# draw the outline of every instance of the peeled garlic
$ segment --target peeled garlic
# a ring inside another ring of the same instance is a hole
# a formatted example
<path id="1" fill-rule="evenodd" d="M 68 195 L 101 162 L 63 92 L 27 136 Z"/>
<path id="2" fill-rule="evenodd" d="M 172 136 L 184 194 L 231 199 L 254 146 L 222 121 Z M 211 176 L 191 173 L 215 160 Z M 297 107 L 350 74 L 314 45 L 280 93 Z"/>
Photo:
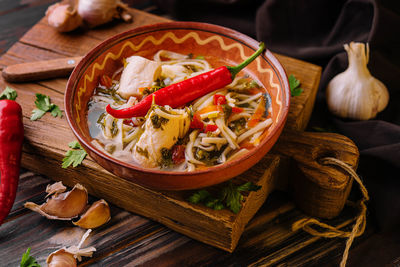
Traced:
<path id="1" fill-rule="evenodd" d="M 26 202 L 24 206 L 50 219 L 63 220 L 69 220 L 76 217 L 81 214 L 84 210 L 88 202 L 88 194 L 86 188 L 79 184 L 76 184 L 72 190 L 67 192 L 53 195 L 53 196 L 40 206 L 32 202 Z"/>
<path id="2" fill-rule="evenodd" d="M 344 47 L 348 54 L 348 58 L 349 64 L 347 69 L 332 79 L 327 86 L 326 97 L 329 110 L 334 114 L 341 117 L 362 120 L 367 120 L 373 118 L 388 105 L 389 97 L 388 91 L 384 84 L 372 76 L 367 68 L 367 64 L 369 59 L 369 46 L 362 43 L 351 42 L 349 45 L 345 43 Z"/>
<path id="3" fill-rule="evenodd" d="M 110 209 L 106 201 L 102 199 L 98 201 L 92 204 L 92 205 L 81 217 L 77 222 L 72 223 L 82 228 L 89 229 L 95 228 L 100 226 L 104 224 L 109 221 L 111 217 L 110 214 Z"/>
<path id="4" fill-rule="evenodd" d="M 78 5 L 78 12 L 88 26 L 93 27 L 106 23 L 110 21 L 114 18 L 121 18 L 126 21 L 131 20 L 131 16 L 127 11 L 127 6 L 118 0 L 79 0 Z"/>
<path id="5" fill-rule="evenodd" d="M 57 4 L 52 5 L 47 9 L 46 14 L 48 18 L 48 24 L 56 29 L 60 32 L 68 32 L 73 30 L 79 27 L 82 23 L 82 18 L 78 13 L 76 9 L 67 4 L 55 3 Z"/>
<path id="6" fill-rule="evenodd" d="M 45 262 L 48 264 L 48 267 L 73 267 L 77 266 L 76 259 L 81 262 L 83 256 L 88 257 L 92 257 L 93 252 L 97 250 L 93 247 L 89 247 L 81 249 L 83 243 L 90 234 L 91 230 L 89 230 L 82 236 L 81 240 L 77 246 L 72 246 L 68 248 L 64 247 L 50 254 Z"/>

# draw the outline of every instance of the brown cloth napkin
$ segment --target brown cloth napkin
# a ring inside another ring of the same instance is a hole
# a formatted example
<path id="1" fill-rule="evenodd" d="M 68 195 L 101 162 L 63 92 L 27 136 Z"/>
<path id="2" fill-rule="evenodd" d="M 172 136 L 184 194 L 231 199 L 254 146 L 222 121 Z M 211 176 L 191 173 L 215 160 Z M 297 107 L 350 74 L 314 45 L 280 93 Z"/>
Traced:
<path id="1" fill-rule="evenodd" d="M 351 138 L 360 150 L 360 161 L 358 172 L 363 179 L 370 194 L 369 209 L 383 232 L 400 225 L 400 86 L 400 1 L 384 0 L 333 0 L 327 1 L 311 0 L 164 0 L 156 3 L 176 19 L 208 22 L 221 25 L 235 29 L 266 43 L 269 50 L 317 64 L 323 67 L 321 82 L 315 106 L 309 126 L 310 131 L 315 126 L 336 131 Z M 328 82 L 337 74 L 345 70 L 348 64 L 343 45 L 352 41 L 369 42 L 371 52 L 368 67 L 373 76 L 380 80 L 388 87 L 390 98 L 388 107 L 373 120 L 367 121 L 356 121 L 344 120 L 333 116 L 328 112 L 325 100 L 325 89 Z"/>

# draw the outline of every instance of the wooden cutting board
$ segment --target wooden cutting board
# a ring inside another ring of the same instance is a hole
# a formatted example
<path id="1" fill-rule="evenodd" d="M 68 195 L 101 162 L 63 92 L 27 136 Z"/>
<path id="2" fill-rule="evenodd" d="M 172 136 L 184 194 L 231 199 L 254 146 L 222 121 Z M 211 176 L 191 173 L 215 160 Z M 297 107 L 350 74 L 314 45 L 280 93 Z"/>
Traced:
<path id="1" fill-rule="evenodd" d="M 288 74 L 294 74 L 301 82 L 304 91 L 300 96 L 292 97 L 288 120 L 283 133 L 273 151 L 251 169 L 233 180 L 234 184 L 250 181 L 262 186 L 260 190 L 246 195 L 240 212 L 235 214 L 227 210 L 217 211 L 202 206 L 188 203 L 187 199 L 194 191 L 169 192 L 149 190 L 113 175 L 106 171 L 89 158 L 76 168 L 61 169 L 61 163 L 70 141 L 75 140 L 65 118 L 55 118 L 47 114 L 38 121 L 30 121 L 31 112 L 35 107 L 35 93 L 41 93 L 50 96 L 52 102 L 62 108 L 66 79 L 45 80 L 36 83 L 6 84 L 18 91 L 18 101 L 23 108 L 25 135 L 22 166 L 57 181 L 61 180 L 70 187 L 78 182 L 86 186 L 90 194 L 106 200 L 129 211 L 145 216 L 161 223 L 179 232 L 206 243 L 230 252 L 234 250 L 246 225 L 262 205 L 270 192 L 276 189 L 292 189 L 296 204 L 311 215 L 330 219 L 340 213 L 351 187 L 351 181 L 348 176 L 333 168 L 319 164 L 318 159 L 325 156 L 334 156 L 356 168 L 358 160 L 358 150 L 350 140 L 342 136 L 333 134 L 307 133 L 303 132 L 311 115 L 321 73 L 320 67 L 299 60 L 276 54 Z M 93 30 L 62 34 L 49 27 L 45 19 L 41 20 L 0 58 L 0 66 L 4 67 L 18 63 L 83 55 L 104 39 L 123 31 L 142 25 L 166 21 L 168 20 L 136 10 L 131 10 L 135 20 L 131 24 L 115 23 Z M 4 88 L 6 83 L 0 79 L 0 88 Z M 219 190 L 217 186 L 208 190 Z"/>

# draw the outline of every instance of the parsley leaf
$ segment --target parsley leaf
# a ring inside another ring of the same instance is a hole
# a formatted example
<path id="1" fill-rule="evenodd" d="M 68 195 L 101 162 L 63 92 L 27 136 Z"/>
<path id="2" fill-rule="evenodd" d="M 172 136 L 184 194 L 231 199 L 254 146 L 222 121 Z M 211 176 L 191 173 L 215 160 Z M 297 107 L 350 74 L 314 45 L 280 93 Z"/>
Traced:
<path id="1" fill-rule="evenodd" d="M 298 96 L 304 91 L 300 86 L 300 81 L 296 79 L 294 75 L 292 73 L 288 78 L 291 94 L 291 96 Z"/>
<path id="2" fill-rule="evenodd" d="M 199 203 L 203 201 L 209 197 L 210 197 L 210 193 L 208 191 L 204 190 L 201 190 L 195 193 L 191 196 L 189 198 L 189 202 L 195 204 Z"/>
<path id="3" fill-rule="evenodd" d="M 15 100 L 17 97 L 17 92 L 13 89 L 7 86 L 4 91 L 0 94 L 0 100 L 6 99 L 11 100 Z"/>
<path id="4" fill-rule="evenodd" d="M 237 187 L 237 191 L 256 191 L 260 189 L 261 187 L 261 186 L 253 184 L 252 182 L 248 182 L 244 184 Z"/>
<path id="5" fill-rule="evenodd" d="M 39 109 L 34 109 L 32 112 L 32 114 L 30 119 L 33 121 L 34 121 L 41 118 L 41 117 L 47 112 Z"/>
<path id="6" fill-rule="evenodd" d="M 26 252 L 24 254 L 23 252 L 22 258 L 20 263 L 20 267 L 41 267 L 37 262 L 35 258 L 29 255 L 30 253 L 31 248 L 28 248 Z"/>
<path id="7" fill-rule="evenodd" d="M 51 115 L 54 117 L 58 117 L 56 116 L 62 117 L 62 113 L 60 109 L 57 105 L 51 104 L 54 105 L 53 109 L 51 111 Z"/>
<path id="8" fill-rule="evenodd" d="M 72 167 L 76 167 L 80 164 L 81 164 L 84 159 L 87 155 L 87 153 L 81 146 L 78 141 L 73 141 L 68 144 L 68 146 L 72 149 L 67 151 L 64 158 L 63 159 L 62 168 L 66 168 L 72 165 Z"/>
<path id="9" fill-rule="evenodd" d="M 260 190 L 261 186 L 256 185 L 251 182 L 236 186 L 230 181 L 226 186 L 221 189 L 219 197 L 215 197 L 210 194 L 207 190 L 200 190 L 189 197 L 188 201 L 194 204 L 198 204 L 202 203 L 207 207 L 212 208 L 215 210 L 220 210 L 225 208 L 225 206 L 229 208 L 232 212 L 237 213 L 239 212 L 242 206 L 243 196 L 240 192 L 247 191 L 255 191 Z"/>
<path id="10" fill-rule="evenodd" d="M 62 117 L 62 113 L 59 107 L 56 105 L 50 102 L 50 98 L 48 96 L 38 93 L 37 92 L 36 97 L 35 104 L 37 108 L 32 111 L 32 115 L 30 119 L 33 121 L 36 120 L 40 119 L 46 112 L 50 112 L 53 117 L 58 117 L 56 116 Z"/>

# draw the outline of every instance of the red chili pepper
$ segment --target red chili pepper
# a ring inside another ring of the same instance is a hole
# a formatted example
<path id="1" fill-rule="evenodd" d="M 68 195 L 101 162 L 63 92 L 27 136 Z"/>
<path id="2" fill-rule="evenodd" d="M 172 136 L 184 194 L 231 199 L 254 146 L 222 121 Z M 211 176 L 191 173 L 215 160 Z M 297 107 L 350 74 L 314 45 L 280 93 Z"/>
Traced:
<path id="1" fill-rule="evenodd" d="M 15 199 L 19 178 L 21 154 L 24 135 L 22 120 L 22 113 L 21 106 L 13 100 L 7 100 L 0 100 L 0 172 L 1 176 L 0 185 L 0 226 L 10 211 Z"/>
<path id="2" fill-rule="evenodd" d="M 172 159 L 174 164 L 178 164 L 183 162 L 185 159 L 185 145 L 175 145 L 172 149 Z"/>
<path id="3" fill-rule="evenodd" d="M 205 128 L 205 133 L 209 132 L 213 132 L 217 130 L 218 128 L 218 126 L 216 125 L 208 124 Z"/>
<path id="4" fill-rule="evenodd" d="M 155 103 L 162 106 L 168 105 L 174 108 L 182 106 L 189 102 L 194 100 L 208 93 L 221 88 L 231 83 L 235 76 L 245 67 L 261 54 L 265 48 L 264 43 L 260 43 L 259 49 L 251 56 L 243 62 L 235 67 L 223 66 L 205 73 L 193 77 L 177 83 L 165 87 L 153 93 L 146 97 L 137 104 L 128 108 L 118 110 L 114 109 L 109 105 L 106 107 L 106 111 L 115 118 L 120 118 L 141 117 L 146 115 L 152 104 L 154 98 Z"/>
<path id="5" fill-rule="evenodd" d="M 219 94 L 215 94 L 213 98 L 214 105 L 221 105 L 226 104 L 226 99 L 224 95 Z"/>

